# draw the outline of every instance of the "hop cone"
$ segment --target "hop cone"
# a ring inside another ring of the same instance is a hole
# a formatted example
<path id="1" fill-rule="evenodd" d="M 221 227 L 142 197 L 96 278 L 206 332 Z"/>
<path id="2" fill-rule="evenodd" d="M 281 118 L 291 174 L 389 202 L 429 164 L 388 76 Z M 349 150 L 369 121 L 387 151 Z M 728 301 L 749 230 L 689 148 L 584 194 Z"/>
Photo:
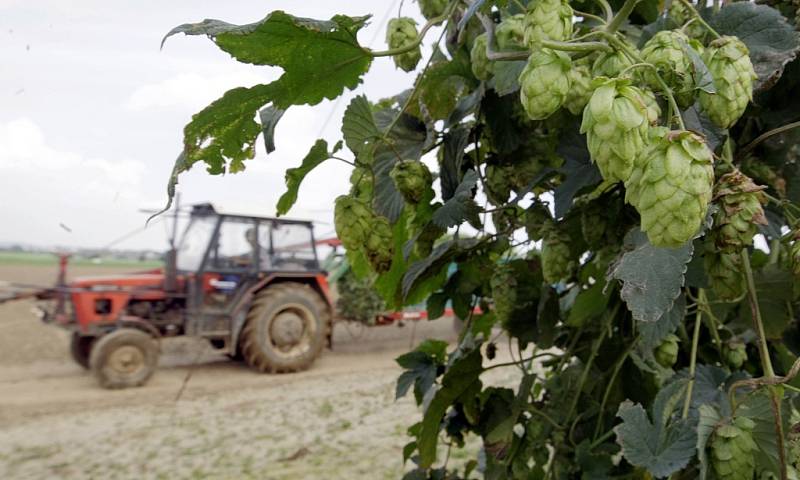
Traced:
<path id="1" fill-rule="evenodd" d="M 641 226 L 654 246 L 667 247 L 677 247 L 689 240 L 697 233 L 704 218 L 711 198 L 713 181 L 712 153 L 700 136 L 688 131 L 673 131 L 659 139 L 651 140 L 637 165 L 637 173 L 632 173 L 627 183 L 626 200 L 636 208 L 641 216 Z"/>
<path id="2" fill-rule="evenodd" d="M 581 211 L 581 228 L 584 238 L 589 246 L 594 247 L 602 247 L 606 238 L 609 228 L 607 214 L 607 206 L 603 205 L 599 202 L 589 202 Z"/>
<path id="3" fill-rule="evenodd" d="M 583 110 L 590 98 L 592 93 L 592 76 L 591 71 L 588 65 L 584 63 L 579 63 L 575 62 L 569 72 L 569 78 L 571 87 L 564 101 L 564 106 L 574 115 L 579 115 Z"/>
<path id="4" fill-rule="evenodd" d="M 496 42 L 500 50 L 519 50 L 525 48 L 524 35 L 525 14 L 518 14 L 507 18 L 497 25 L 495 32 Z"/>
<path id="5" fill-rule="evenodd" d="M 528 9 L 524 19 L 524 41 L 528 47 L 533 48 L 540 40 L 548 40 L 563 41 L 569 39 L 572 33 L 572 25 L 573 11 L 567 0 L 534 0 L 528 4 Z"/>
<path id="6" fill-rule="evenodd" d="M 370 223 L 370 230 L 367 232 L 364 245 L 364 252 L 373 270 L 378 273 L 384 273 L 390 269 L 394 253 L 394 245 L 392 229 L 388 221 L 385 217 L 374 215 Z"/>
<path id="7" fill-rule="evenodd" d="M 436 17 L 440 16 L 443 14 L 448 3 L 448 0 L 418 0 L 419 6 L 422 14 L 425 18 L 429 20 Z"/>
<path id="8" fill-rule="evenodd" d="M 521 208 L 517 206 L 508 206 L 510 207 L 500 208 L 492 213 L 492 221 L 495 227 L 498 232 L 507 230 L 510 228 L 516 229 L 517 225 L 519 224 L 519 220 L 523 212 Z"/>
<path id="9" fill-rule="evenodd" d="M 372 172 L 362 167 L 356 167 L 352 172 L 350 178 L 351 188 L 350 195 L 368 204 L 371 203 L 373 192 L 373 179 Z"/>
<path id="10" fill-rule="evenodd" d="M 418 203 L 431 191 L 432 175 L 426 165 L 419 161 L 413 160 L 404 160 L 396 163 L 390 172 L 390 176 L 393 180 L 398 190 L 407 202 L 413 205 Z"/>
<path id="11" fill-rule="evenodd" d="M 718 201 L 720 208 L 715 217 L 714 239 L 718 249 L 726 252 L 737 253 L 746 246 L 752 245 L 753 237 L 756 233 L 758 224 L 766 226 L 767 222 L 762 205 L 767 200 L 762 192 L 763 188 L 756 185 L 753 181 L 738 170 L 734 170 L 733 172 L 723 175 L 716 186 L 715 197 Z"/>
<path id="12" fill-rule="evenodd" d="M 506 203 L 510 195 L 511 189 L 511 169 L 507 167 L 494 165 L 489 165 L 486 169 L 486 185 L 490 199 L 495 204 L 502 204 Z"/>
<path id="13" fill-rule="evenodd" d="M 656 125 L 661 115 L 661 109 L 657 101 L 655 94 L 649 88 L 640 88 L 642 99 L 646 108 L 648 120 L 651 125 Z"/>
<path id="14" fill-rule="evenodd" d="M 668 13 L 678 26 L 684 26 L 687 22 L 693 18 L 693 15 L 683 3 L 679 1 L 673 1 L 669 9 Z M 684 28 L 684 31 L 692 38 L 702 39 L 705 35 L 706 31 L 704 27 L 696 21 Z"/>
<path id="15" fill-rule="evenodd" d="M 548 209 L 543 203 L 533 203 L 525 212 L 525 228 L 529 238 L 534 241 L 538 241 L 542 239 L 544 234 L 544 231 L 552 219 Z"/>
<path id="16" fill-rule="evenodd" d="M 542 249 L 542 267 L 544 280 L 548 283 L 557 283 L 572 276 L 576 266 L 571 254 L 569 244 L 570 236 L 558 230 L 554 225 L 546 229 Z"/>
<path id="17" fill-rule="evenodd" d="M 741 256 L 737 253 L 715 253 L 707 252 L 705 258 L 705 268 L 709 281 L 711 287 L 718 297 L 723 300 L 733 300 L 742 296 L 745 292 L 746 286 L 744 277 L 742 273 Z"/>
<path id="18" fill-rule="evenodd" d="M 492 74 L 492 64 L 488 58 L 486 53 L 487 45 L 487 35 L 484 33 L 475 38 L 471 51 L 471 69 L 476 78 L 483 80 L 488 80 Z"/>
<path id="19" fill-rule="evenodd" d="M 414 42 L 418 35 L 416 27 L 416 23 L 412 18 L 406 17 L 392 18 L 388 23 L 386 35 L 386 40 L 390 49 L 395 49 L 405 47 Z M 421 58 L 421 50 L 418 45 L 416 48 L 404 53 L 392 56 L 397 67 L 407 72 L 413 71 Z"/>
<path id="20" fill-rule="evenodd" d="M 752 431 L 755 425 L 753 421 L 745 417 L 738 417 L 729 424 L 723 425 L 717 428 L 711 440 L 711 464 L 718 480 L 752 480 L 756 467 L 755 456 L 756 445 L 752 437 Z"/>
<path id="21" fill-rule="evenodd" d="M 420 232 L 414 232 L 412 229 L 412 234 L 416 237 L 416 241 L 414 244 L 414 253 L 420 258 L 425 258 L 429 256 L 432 251 L 435 241 L 441 237 L 446 231 L 432 223 L 428 223 Z"/>
<path id="22" fill-rule="evenodd" d="M 572 65 L 569 57 L 561 52 L 545 48 L 535 52 L 530 56 L 526 65 L 519 78 L 521 102 L 528 116 L 534 120 L 540 120 L 548 117 L 561 107 L 570 89 L 569 72 Z"/>
<path id="23" fill-rule="evenodd" d="M 592 67 L 592 75 L 595 77 L 602 77 L 615 78 L 619 76 L 623 70 L 624 70 L 634 64 L 622 51 L 614 50 L 615 51 L 602 53 L 595 61 Z"/>
<path id="24" fill-rule="evenodd" d="M 497 320 L 504 325 L 510 320 L 517 302 L 517 281 L 514 275 L 513 269 L 508 265 L 498 265 L 490 279 L 490 283 L 494 305 L 494 312 Z"/>
<path id="25" fill-rule="evenodd" d="M 642 58 L 647 62 L 655 66 L 661 77 L 673 91 L 676 101 L 681 108 L 687 108 L 693 104 L 695 95 L 693 72 L 693 64 L 685 49 L 688 45 L 690 40 L 685 34 L 679 31 L 662 30 L 654 35 L 645 45 L 641 52 Z M 657 90 L 661 88 L 654 72 L 650 69 L 644 71 L 644 79 L 652 89 Z"/>
<path id="26" fill-rule="evenodd" d="M 666 368 L 671 368 L 677 361 L 679 350 L 678 344 L 679 340 L 677 336 L 673 334 L 669 334 L 653 352 L 656 360 L 660 365 Z"/>
<path id="27" fill-rule="evenodd" d="M 649 128 L 648 115 L 641 90 L 629 85 L 629 81 L 601 79 L 600 84 L 593 93 L 584 111 L 580 132 L 586 134 L 590 154 L 605 179 L 610 181 L 627 180 L 631 173 L 635 158 L 643 151 Z"/>
<path id="28" fill-rule="evenodd" d="M 747 359 L 746 346 L 744 343 L 738 340 L 731 340 L 723 347 L 723 356 L 726 364 L 734 370 L 740 369 Z"/>
<path id="29" fill-rule="evenodd" d="M 365 242 L 372 223 L 373 213 L 365 202 L 348 195 L 342 195 L 337 198 L 335 202 L 334 219 L 335 228 L 337 235 L 346 249 L 351 250 L 358 250 Z"/>
<path id="30" fill-rule="evenodd" d="M 716 93 L 710 94 L 700 90 L 699 97 L 700 105 L 712 122 L 722 128 L 729 128 L 736 122 L 743 113 L 752 97 L 753 87 L 753 81 L 757 78 L 750 60 L 748 48 L 737 37 L 724 36 L 713 41 L 703 54 L 703 58 L 712 76 Z"/>

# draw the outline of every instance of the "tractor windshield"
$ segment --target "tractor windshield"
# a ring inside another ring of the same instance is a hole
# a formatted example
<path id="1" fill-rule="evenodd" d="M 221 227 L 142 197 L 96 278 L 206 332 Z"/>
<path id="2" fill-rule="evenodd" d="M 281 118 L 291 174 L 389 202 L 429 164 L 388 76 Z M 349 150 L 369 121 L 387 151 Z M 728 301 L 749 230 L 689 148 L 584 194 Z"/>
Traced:
<path id="1" fill-rule="evenodd" d="M 196 272 L 199 268 L 203 260 L 216 226 L 219 217 L 215 216 L 194 216 L 191 220 L 184 233 L 177 251 L 177 270 L 184 271 Z"/>
<path id="2" fill-rule="evenodd" d="M 312 229 L 310 225 L 275 222 L 265 222 L 261 224 L 267 228 L 262 229 L 265 236 L 269 236 L 269 243 L 264 243 L 271 246 L 271 261 L 275 269 L 286 270 L 318 270 L 318 264 L 314 242 Z"/>

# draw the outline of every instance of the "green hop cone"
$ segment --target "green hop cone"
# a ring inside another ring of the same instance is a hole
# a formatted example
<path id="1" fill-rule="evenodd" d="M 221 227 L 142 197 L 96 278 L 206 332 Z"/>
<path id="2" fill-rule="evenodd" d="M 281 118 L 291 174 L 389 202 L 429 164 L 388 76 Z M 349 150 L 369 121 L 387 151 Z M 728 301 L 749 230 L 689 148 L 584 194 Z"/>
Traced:
<path id="1" fill-rule="evenodd" d="M 398 190 L 406 201 L 410 204 L 416 205 L 431 193 L 432 175 L 426 165 L 419 161 L 413 160 L 404 160 L 396 163 L 390 172 L 390 176 L 393 180 Z"/>
<path id="2" fill-rule="evenodd" d="M 649 88 L 640 88 L 642 99 L 646 108 L 648 120 L 651 125 L 656 125 L 661 115 L 661 110 L 654 93 Z"/>
<path id="3" fill-rule="evenodd" d="M 709 283 L 716 296 L 722 300 L 734 300 L 740 297 L 745 293 L 746 287 L 745 279 L 742 273 L 741 256 L 737 253 L 723 253 L 725 252 L 714 253 L 707 251 L 705 258 L 705 268 Z"/>
<path id="4" fill-rule="evenodd" d="M 373 186 L 373 179 L 372 172 L 363 167 L 356 167 L 352 172 L 350 178 L 351 188 L 350 195 L 368 204 L 372 201 L 374 187 Z"/>
<path id="5" fill-rule="evenodd" d="M 654 351 L 653 353 L 656 360 L 662 367 L 671 368 L 677 361 L 679 350 L 679 338 L 673 334 L 669 334 Z"/>
<path id="6" fill-rule="evenodd" d="M 592 75 L 595 77 L 602 77 L 614 78 L 619 77 L 623 70 L 633 65 L 633 63 L 626 54 L 619 50 L 615 50 L 610 52 L 605 52 L 599 55 L 593 64 L 592 69 Z"/>
<path id="7" fill-rule="evenodd" d="M 730 423 L 719 426 L 715 431 L 710 442 L 711 448 L 710 457 L 712 468 L 718 480 L 751 480 L 755 472 L 755 454 L 757 447 L 752 437 L 752 431 L 755 425 L 753 421 L 745 417 L 737 417 Z"/>
<path id="8" fill-rule="evenodd" d="M 762 191 L 763 187 L 758 186 L 748 177 L 737 170 L 720 177 L 715 190 L 715 198 L 720 207 L 715 215 L 713 235 L 717 248 L 722 251 L 737 253 L 744 247 L 752 245 L 754 236 L 757 231 L 757 225 L 764 225 L 768 224 L 762 205 L 767 201 Z"/>
<path id="9" fill-rule="evenodd" d="M 626 184 L 626 200 L 636 208 L 641 217 L 641 227 L 653 245 L 660 247 L 678 247 L 694 237 L 704 220 L 711 197 L 714 178 L 712 153 L 701 136 L 688 131 L 672 131 L 662 137 L 651 140 L 636 165 L 636 172 L 631 174 Z"/>
<path id="10" fill-rule="evenodd" d="M 518 14 L 505 18 L 502 22 L 498 24 L 495 30 L 495 37 L 497 45 L 501 51 L 516 50 L 520 50 L 525 48 L 524 35 L 525 14 Z"/>
<path id="11" fill-rule="evenodd" d="M 730 128 L 741 116 L 752 98 L 753 90 L 753 81 L 757 78 L 750 59 L 747 46 L 736 37 L 724 36 L 713 41 L 703 54 L 703 58 L 712 76 L 716 93 L 699 92 L 700 105 L 713 123 L 722 128 Z"/>
<path id="12" fill-rule="evenodd" d="M 683 32 L 664 30 L 655 34 L 645 45 L 641 52 L 643 60 L 655 66 L 658 73 L 671 89 L 679 106 L 684 109 L 689 107 L 694 103 L 695 95 L 693 72 L 693 63 L 686 50 L 689 46 L 690 39 Z M 650 68 L 643 72 L 644 79 L 651 89 L 657 90 L 661 88 L 655 73 Z"/>
<path id="13" fill-rule="evenodd" d="M 486 183 L 487 193 L 491 202 L 496 205 L 501 205 L 506 203 L 510 195 L 512 186 L 511 177 L 513 173 L 513 169 L 507 166 L 495 165 L 490 165 L 486 167 Z"/>
<path id="14" fill-rule="evenodd" d="M 512 268 L 508 264 L 497 266 L 490 279 L 490 283 L 494 308 L 495 318 L 503 325 L 507 325 L 514 311 L 517 300 L 517 282 Z"/>
<path id="15" fill-rule="evenodd" d="M 392 229 L 388 221 L 385 217 L 374 215 L 370 223 L 370 229 L 366 235 L 365 242 L 363 246 L 364 252 L 373 270 L 377 273 L 384 273 L 390 269 L 394 253 L 394 242 Z"/>
<path id="16" fill-rule="evenodd" d="M 550 225 L 545 231 L 542 249 L 542 269 L 545 282 L 550 283 L 557 283 L 572 276 L 576 268 L 576 264 L 571 254 L 569 243 L 570 239 L 569 235 L 564 232 L 558 230 L 556 226 Z"/>
<path id="17" fill-rule="evenodd" d="M 504 231 L 511 229 L 515 230 L 520 225 L 522 216 L 523 216 L 524 212 L 521 208 L 515 205 L 516 206 L 511 206 L 500 208 L 492 212 L 492 221 L 497 232 Z"/>
<path id="18" fill-rule="evenodd" d="M 575 62 L 569 72 L 570 88 L 564 101 L 564 106 L 574 115 L 580 115 L 590 98 L 593 91 L 591 70 L 587 64 Z"/>
<path id="19" fill-rule="evenodd" d="M 367 203 L 348 195 L 342 195 L 335 200 L 334 221 L 336 233 L 345 248 L 349 250 L 356 250 L 360 249 L 366 240 L 374 215 Z"/>
<path id="20" fill-rule="evenodd" d="M 433 18 L 441 16 L 444 13 L 448 3 L 448 0 L 418 0 L 419 7 L 422 14 L 425 18 L 429 20 Z"/>
<path id="21" fill-rule="evenodd" d="M 525 212 L 524 222 L 526 231 L 530 240 L 535 241 L 542 240 L 546 227 L 550 224 L 552 220 L 549 209 L 543 203 L 533 203 Z"/>
<path id="22" fill-rule="evenodd" d="M 629 81 L 617 79 L 611 80 L 603 78 L 597 80 L 597 85 L 584 111 L 580 132 L 586 134 L 589 152 L 604 178 L 608 181 L 626 181 L 631 173 L 635 159 L 644 149 L 649 129 L 649 118 L 642 91 L 636 87 L 630 86 Z"/>
<path id="23" fill-rule="evenodd" d="M 388 23 L 386 35 L 386 40 L 390 49 L 404 48 L 412 44 L 417 38 L 418 34 L 415 21 L 411 18 L 407 17 L 392 18 Z M 407 52 L 392 56 L 397 67 L 407 72 L 413 71 L 421 58 L 421 50 L 419 46 Z"/>
<path id="24" fill-rule="evenodd" d="M 567 0 L 534 0 L 528 4 L 527 12 L 524 17 L 524 42 L 530 48 L 535 48 L 536 44 L 542 40 L 564 41 L 570 38 L 572 31 L 573 10 Z"/>
<path id="25" fill-rule="evenodd" d="M 486 51 L 487 47 L 487 36 L 484 32 L 476 38 L 471 49 L 471 69 L 476 78 L 480 80 L 488 80 L 493 74 L 493 63 L 488 59 Z"/>
<path id="26" fill-rule="evenodd" d="M 600 203 L 602 202 L 591 202 L 581 209 L 581 230 L 585 240 L 590 247 L 599 248 L 603 246 L 608 233 L 609 227 L 607 215 L 606 215 L 608 206 Z"/>
<path id="27" fill-rule="evenodd" d="M 569 72 L 571 67 L 570 57 L 559 51 L 544 48 L 531 54 L 525 67 L 519 77 L 521 103 L 531 120 L 543 120 L 558 110 L 565 100 L 570 88 Z"/>
<path id="28" fill-rule="evenodd" d="M 726 363 L 732 370 L 739 370 L 747 359 L 746 345 L 742 341 L 734 339 L 726 343 L 723 348 L 723 357 Z"/>

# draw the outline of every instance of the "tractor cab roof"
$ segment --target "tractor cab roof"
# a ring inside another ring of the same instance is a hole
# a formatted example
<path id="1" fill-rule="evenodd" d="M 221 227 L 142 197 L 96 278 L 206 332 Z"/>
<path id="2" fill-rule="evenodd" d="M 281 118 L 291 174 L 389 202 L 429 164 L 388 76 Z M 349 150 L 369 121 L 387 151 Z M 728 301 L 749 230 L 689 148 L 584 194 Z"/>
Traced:
<path id="1" fill-rule="evenodd" d="M 259 215 L 236 213 L 225 211 L 221 211 L 212 204 L 210 202 L 191 205 L 191 216 L 221 216 L 239 218 L 244 218 L 264 220 L 282 224 L 289 224 L 304 225 L 312 228 L 313 221 L 271 217 Z"/>

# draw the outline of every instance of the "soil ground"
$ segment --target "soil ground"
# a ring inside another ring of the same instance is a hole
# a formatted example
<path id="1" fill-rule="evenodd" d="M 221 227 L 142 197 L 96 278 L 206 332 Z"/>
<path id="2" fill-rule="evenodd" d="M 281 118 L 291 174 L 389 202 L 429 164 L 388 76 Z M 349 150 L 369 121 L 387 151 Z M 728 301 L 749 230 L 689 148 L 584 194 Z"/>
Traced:
<path id="1" fill-rule="evenodd" d="M 424 338 L 456 339 L 451 319 L 394 326 L 365 328 L 342 322 L 334 330 L 334 350 L 327 350 L 309 371 L 294 374 L 262 375 L 213 351 L 206 342 L 185 338 L 164 340 L 159 370 L 145 387 L 118 391 L 101 390 L 91 375 L 72 362 L 68 354 L 68 333 L 42 323 L 33 315 L 31 300 L 0 304 L 0 479 L 96 478 L 101 479 L 257 478 L 262 479 L 399 479 L 410 466 L 402 464 L 402 446 L 409 440 L 404 430 L 422 417 L 410 396 L 394 401 L 395 382 L 400 370 L 393 360 Z M 56 276 L 52 266 L 0 265 L 0 281 L 50 284 Z M 517 378 L 514 369 L 493 369 L 484 381 L 495 384 L 514 384 Z M 114 267 L 83 267 L 72 269 L 75 274 L 115 273 Z M 464 451 L 451 456 L 451 465 L 466 461 Z M 496 362 L 509 360 L 500 353 Z"/>

